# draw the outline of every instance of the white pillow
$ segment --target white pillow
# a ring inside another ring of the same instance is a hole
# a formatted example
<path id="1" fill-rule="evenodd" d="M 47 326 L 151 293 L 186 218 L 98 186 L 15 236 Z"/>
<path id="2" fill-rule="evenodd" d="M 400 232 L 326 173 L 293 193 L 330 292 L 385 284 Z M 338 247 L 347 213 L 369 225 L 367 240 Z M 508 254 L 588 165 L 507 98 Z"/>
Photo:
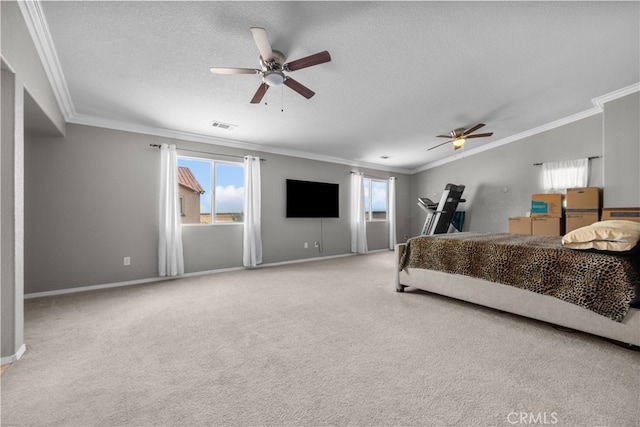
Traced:
<path id="1" fill-rule="evenodd" d="M 563 246 L 573 249 L 593 249 L 607 251 L 619 252 L 628 251 L 634 248 L 640 239 L 640 222 L 636 222 L 623 220 L 608 220 L 594 223 L 588 226 L 582 227 L 572 231 L 563 236 L 562 241 Z"/>

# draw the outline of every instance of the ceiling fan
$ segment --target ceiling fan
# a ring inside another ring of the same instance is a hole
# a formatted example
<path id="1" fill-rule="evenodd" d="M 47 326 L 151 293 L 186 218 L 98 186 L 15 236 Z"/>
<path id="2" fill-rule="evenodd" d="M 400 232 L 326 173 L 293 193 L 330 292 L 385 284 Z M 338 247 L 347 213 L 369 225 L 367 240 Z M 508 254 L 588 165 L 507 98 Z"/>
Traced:
<path id="1" fill-rule="evenodd" d="M 465 130 L 464 128 L 458 128 L 452 131 L 447 135 L 439 135 L 436 137 L 449 138 L 451 139 L 443 143 L 437 145 L 428 149 L 428 151 L 434 149 L 452 141 L 454 150 L 461 148 L 465 143 L 467 139 L 474 138 L 488 137 L 493 135 L 493 133 L 471 134 L 486 125 L 482 123 L 480 123 L 470 128 Z"/>
<path id="2" fill-rule="evenodd" d="M 265 28 L 252 27 L 251 31 L 260 54 L 260 69 L 212 67 L 210 71 L 215 74 L 260 74 L 263 81 L 251 100 L 251 103 L 259 103 L 263 98 L 269 87 L 279 86 L 284 84 L 309 100 L 316 93 L 285 74 L 285 72 L 290 72 L 331 61 L 330 55 L 328 51 L 324 51 L 302 58 L 286 63 L 284 54 L 276 50 L 272 50 L 271 45 L 267 36 Z"/>

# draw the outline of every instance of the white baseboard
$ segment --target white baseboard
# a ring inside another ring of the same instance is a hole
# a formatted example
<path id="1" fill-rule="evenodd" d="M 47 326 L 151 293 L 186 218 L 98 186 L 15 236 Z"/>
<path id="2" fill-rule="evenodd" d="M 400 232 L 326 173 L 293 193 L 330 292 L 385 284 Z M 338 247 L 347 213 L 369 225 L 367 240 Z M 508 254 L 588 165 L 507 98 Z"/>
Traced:
<path id="1" fill-rule="evenodd" d="M 160 277 L 128 281 L 105 284 L 93 285 L 56 290 L 30 293 L 24 295 L 24 299 L 31 299 L 35 298 L 60 295 L 104 289 L 127 286 L 135 285 L 178 278 L 183 276 L 176 276 L 172 277 Z"/>
<path id="2" fill-rule="evenodd" d="M 26 351 L 26 345 L 22 344 L 16 353 L 12 355 L 0 358 L 0 365 L 4 365 L 7 364 L 12 363 L 20 359 Z"/>
<path id="3" fill-rule="evenodd" d="M 189 273 L 178 276 L 162 277 L 157 277 L 128 281 L 104 284 L 86 286 L 49 291 L 30 293 L 24 295 L 24 299 L 30 299 L 42 297 L 61 295 L 82 292 L 128 286 L 161 281 L 214 274 L 247 269 L 244 267 L 232 267 L 228 268 Z M 354 253 L 341 254 L 329 256 L 308 258 L 279 262 L 259 265 L 251 268 L 255 269 L 276 266 L 324 260 L 359 255 Z M 367 253 L 372 253 L 386 251 L 390 249 L 371 250 Z"/>

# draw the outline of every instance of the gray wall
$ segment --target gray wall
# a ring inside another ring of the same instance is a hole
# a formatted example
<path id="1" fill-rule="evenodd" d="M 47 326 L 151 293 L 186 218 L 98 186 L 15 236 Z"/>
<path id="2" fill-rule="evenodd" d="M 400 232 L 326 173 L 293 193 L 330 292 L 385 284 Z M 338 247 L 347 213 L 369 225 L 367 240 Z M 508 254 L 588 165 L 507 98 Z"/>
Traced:
<path id="1" fill-rule="evenodd" d="M 157 180 L 159 175 L 157 151 L 149 147 L 149 143 L 156 142 L 154 137 L 137 135 L 132 139 L 129 134 L 88 127 L 67 125 L 67 137 L 25 136 L 25 293 L 144 278 L 157 276 Z M 132 257 L 132 266 L 123 266 L 123 256 Z"/>
<path id="2" fill-rule="evenodd" d="M 157 184 L 159 153 L 149 143 L 174 142 L 183 148 L 238 155 L 253 154 L 268 159 L 262 166 L 264 264 L 350 253 L 349 194 L 350 171 L 359 169 L 343 165 L 265 153 L 249 153 L 231 148 L 78 125 L 67 125 L 67 137 L 28 136 L 26 141 L 25 292 L 31 293 L 85 286 L 140 280 L 157 277 Z M 604 105 L 605 112 L 518 141 L 409 176 L 395 174 L 398 178 L 398 241 L 420 233 L 425 215 L 415 204 L 416 197 L 423 196 L 438 200 L 446 183 L 466 184 L 464 209 L 467 214 L 464 230 L 506 232 L 509 217 L 522 215 L 529 210 L 531 193 L 541 192 L 540 168 L 532 163 L 590 156 L 605 156 L 590 162 L 590 185 L 605 188 L 604 195 L 640 195 L 638 180 L 608 176 L 606 187 L 604 178 L 606 161 L 620 150 L 637 157 L 638 138 L 615 136 L 615 144 L 608 143 L 605 122 L 630 136 L 637 127 L 638 105 L 636 93 Z M 186 272 L 197 272 L 242 266 L 242 227 L 238 225 L 199 226 L 182 226 Z M 341 190 L 341 211 L 338 219 L 285 219 L 285 178 L 338 182 Z M 369 223 L 367 232 L 370 251 L 387 247 L 387 223 Z M 374 177 L 389 177 L 391 173 L 373 170 L 361 170 Z M 323 241 L 323 254 L 313 247 L 315 241 Z M 131 266 L 123 266 L 124 256 L 132 257 Z M 637 205 L 633 198 L 624 205 Z M 310 242 L 308 250 L 303 248 L 303 242 Z"/>
<path id="3" fill-rule="evenodd" d="M 640 96 L 637 92 L 614 101 L 604 104 L 604 112 L 515 142 L 412 175 L 411 200 L 425 196 L 437 202 L 447 182 L 466 185 L 464 196 L 467 201 L 459 207 L 466 212 L 465 231 L 504 232 L 508 231 L 508 217 L 521 216 L 530 210 L 530 194 L 542 192 L 541 169 L 532 163 L 559 161 L 594 156 L 603 156 L 590 161 L 589 186 L 604 187 L 604 206 L 640 206 L 639 151 L 640 142 L 638 118 L 640 114 L 638 102 Z M 420 233 L 426 215 L 415 204 L 412 208 L 412 233 L 416 235 Z"/>
<path id="4" fill-rule="evenodd" d="M 605 168 L 604 181 L 606 189 L 603 195 L 604 206 L 611 207 L 640 207 L 640 93 L 636 93 L 610 102 L 605 104 L 604 119 L 604 150 Z"/>
<path id="5" fill-rule="evenodd" d="M 132 281 L 157 277 L 157 254 L 159 150 L 149 147 L 150 143 L 176 143 L 181 148 L 237 155 L 253 154 L 268 159 L 261 164 L 262 186 L 262 213 L 263 263 L 273 263 L 324 256 L 348 254 L 350 250 L 349 207 L 350 166 L 264 153 L 251 153 L 225 147 L 186 141 L 177 141 L 133 133 L 69 124 L 66 137 L 46 137 L 28 134 L 25 149 L 26 174 L 25 255 L 25 294 L 84 286 Z M 227 224 L 210 226 L 186 225 L 182 227 L 186 273 L 242 266 L 242 225 Z M 293 219 L 285 219 L 285 178 L 333 182 L 340 184 L 340 219 Z M 410 227 L 410 213 L 406 202 L 409 198 L 410 176 L 394 174 L 398 177 L 398 236 L 408 235 Z M 387 248 L 387 223 L 371 224 L 368 230 L 370 250 Z M 388 177 L 391 173 L 372 170 L 361 170 L 376 177 Z M 323 254 L 314 248 L 313 241 L 323 241 Z M 131 256 L 131 266 L 123 266 L 124 256 Z M 206 157 L 226 159 L 219 156 L 197 154 Z M 309 249 L 303 249 L 303 242 L 310 242 Z M 179 154 L 193 155 L 187 151 Z"/>

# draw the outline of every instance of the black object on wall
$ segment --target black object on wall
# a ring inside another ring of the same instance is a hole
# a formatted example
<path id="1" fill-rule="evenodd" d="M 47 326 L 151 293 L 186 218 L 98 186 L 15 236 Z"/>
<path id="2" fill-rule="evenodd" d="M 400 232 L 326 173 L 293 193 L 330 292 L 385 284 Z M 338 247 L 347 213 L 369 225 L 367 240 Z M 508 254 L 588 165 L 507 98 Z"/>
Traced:
<path id="1" fill-rule="evenodd" d="M 286 218 L 339 218 L 339 184 L 288 179 L 286 181 Z"/>

